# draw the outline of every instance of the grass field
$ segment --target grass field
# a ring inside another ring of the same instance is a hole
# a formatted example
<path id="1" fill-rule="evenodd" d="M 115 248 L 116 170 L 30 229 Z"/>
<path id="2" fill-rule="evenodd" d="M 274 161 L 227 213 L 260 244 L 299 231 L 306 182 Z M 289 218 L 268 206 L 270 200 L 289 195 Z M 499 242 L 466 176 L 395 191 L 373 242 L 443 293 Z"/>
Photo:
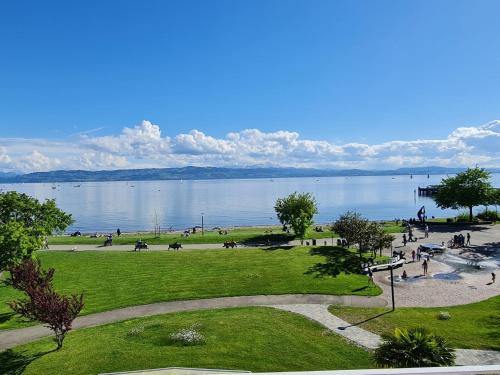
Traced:
<path id="1" fill-rule="evenodd" d="M 61 351 L 52 351 L 56 345 L 49 338 L 0 353 L 1 373 L 20 373 L 25 366 L 24 374 L 94 374 L 108 372 L 167 367 L 185 367 L 248 370 L 256 372 L 273 371 L 293 371 L 368 368 L 373 366 L 369 353 L 349 343 L 339 336 L 328 332 L 321 326 L 298 315 L 268 308 L 240 308 L 236 309 L 212 310 L 171 314 L 133 320 L 70 332 Z M 206 338 L 205 344 L 194 346 L 181 346 L 170 343 L 168 339 L 169 334 L 199 323 L 199 330 Z M 130 330 L 139 327 L 142 334 L 130 336 Z"/>
<path id="2" fill-rule="evenodd" d="M 329 310 L 335 315 L 351 323 L 357 323 L 374 317 L 385 312 L 385 314 L 361 324 L 360 327 L 380 334 L 393 331 L 396 326 L 406 328 L 422 326 L 447 339 L 452 346 L 459 348 L 485 349 L 500 350 L 500 296 L 477 303 L 450 307 L 432 308 L 398 308 L 393 313 L 384 308 L 356 308 L 333 306 Z M 452 319 L 440 321 L 437 317 L 440 311 L 446 311 L 450 313 Z"/>
<path id="3" fill-rule="evenodd" d="M 56 288 L 65 293 L 85 291 L 85 307 L 82 313 L 87 314 L 128 306 L 164 301 L 244 295 L 301 293 L 377 295 L 381 293 L 380 288 L 373 286 L 367 288 L 367 277 L 357 274 L 341 274 L 335 278 L 330 277 L 318 278 L 313 274 L 304 274 L 315 264 L 325 262 L 325 256 L 321 255 L 333 249 L 353 255 L 342 248 L 318 247 L 312 253 L 309 247 L 295 247 L 290 249 L 203 250 L 180 252 L 108 252 L 104 251 L 72 252 L 41 252 L 37 254 L 44 268 L 52 267 L 56 269 L 54 280 Z M 0 329 L 18 327 L 22 324 L 10 314 L 10 310 L 6 303 L 13 300 L 18 294 L 11 288 L 0 284 Z"/>
<path id="4" fill-rule="evenodd" d="M 114 235 L 113 240 L 113 244 L 134 244 L 137 240 L 141 239 L 149 244 L 167 244 L 177 242 L 188 244 L 203 243 L 221 243 L 227 240 L 233 240 L 237 242 L 248 243 L 267 243 L 268 239 L 271 243 L 282 242 L 286 242 L 294 239 L 293 234 L 288 234 L 282 231 L 280 227 L 274 226 L 272 227 L 253 227 L 228 229 L 228 235 L 221 235 L 215 230 L 208 230 L 202 235 L 200 230 L 188 237 L 183 237 L 179 232 L 169 233 L 163 233 L 159 236 L 156 236 L 152 233 L 130 233 L 119 236 Z M 68 235 L 54 236 L 48 238 L 48 245 L 55 245 L 92 244 L 100 244 L 104 243 L 105 237 L 93 238 L 85 236 L 72 237 Z M 307 239 L 317 239 L 332 238 L 332 235 L 337 236 L 330 230 L 330 226 L 323 225 L 324 232 L 318 232 L 314 231 L 313 227 L 309 229 L 305 237 Z M 396 233 L 401 232 L 401 227 L 392 222 L 386 222 L 385 227 L 387 232 Z"/>

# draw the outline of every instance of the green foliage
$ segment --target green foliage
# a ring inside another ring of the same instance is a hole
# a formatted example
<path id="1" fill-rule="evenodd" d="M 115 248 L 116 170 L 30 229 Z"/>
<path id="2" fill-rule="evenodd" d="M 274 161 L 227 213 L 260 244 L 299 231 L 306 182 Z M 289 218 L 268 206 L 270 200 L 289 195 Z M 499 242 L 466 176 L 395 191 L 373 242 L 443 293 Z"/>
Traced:
<path id="1" fill-rule="evenodd" d="M 455 357 L 454 350 L 448 346 L 444 338 L 440 337 L 428 332 L 423 328 L 418 328 L 404 329 L 396 328 L 393 334 L 386 334 L 382 336 L 384 341 L 381 346 L 375 350 L 374 356 L 375 361 L 379 367 L 397 367 L 401 368 L 420 367 L 429 367 L 450 366 L 454 365 Z"/>
<path id="2" fill-rule="evenodd" d="M 291 226 L 295 234 L 302 239 L 304 238 L 308 227 L 310 227 L 313 223 L 313 216 L 318 212 L 316 202 L 313 196 L 309 193 L 300 193 L 294 192 L 294 193 L 284 198 L 280 198 L 276 201 L 275 208 L 278 218 L 283 225 Z"/>
<path id="3" fill-rule="evenodd" d="M 438 207 L 443 208 L 451 208 L 455 209 L 464 208 L 468 208 L 469 212 L 469 221 L 473 220 L 472 210 L 473 206 L 494 204 L 498 194 L 492 186 L 490 182 L 490 173 L 480 168 L 468 168 L 465 172 L 459 173 L 456 176 L 443 179 L 434 198 Z"/>
<path id="4" fill-rule="evenodd" d="M 55 231 L 62 231 L 72 223 L 71 215 L 65 213 L 56 207 L 55 200 L 47 200 L 41 203 L 36 199 L 25 194 L 12 191 L 10 192 L 0 193 L 0 270 L 6 269 L 31 256 L 32 252 L 41 248 L 44 237 L 50 235 Z"/>
<path id="5" fill-rule="evenodd" d="M 349 245 L 357 244 L 361 257 L 361 253 L 371 249 L 376 257 L 376 251 L 385 247 L 389 247 L 396 237 L 385 232 L 383 225 L 376 222 L 371 222 L 360 214 L 356 212 L 348 211 L 339 217 L 339 219 L 333 224 L 333 230 L 342 238 L 346 239 Z"/>
<path id="6" fill-rule="evenodd" d="M 477 214 L 476 217 L 482 220 L 487 221 L 492 221 L 497 222 L 495 221 L 500 221 L 500 216 L 497 211 L 485 210 L 484 211 Z"/>
<path id="7" fill-rule="evenodd" d="M 41 248 L 42 242 L 42 238 L 30 235 L 28 231 L 25 230 L 25 226 L 20 222 L 12 220 L 0 225 L 0 270 L 5 269 L 15 264 L 22 259 L 29 258 L 33 250 Z"/>

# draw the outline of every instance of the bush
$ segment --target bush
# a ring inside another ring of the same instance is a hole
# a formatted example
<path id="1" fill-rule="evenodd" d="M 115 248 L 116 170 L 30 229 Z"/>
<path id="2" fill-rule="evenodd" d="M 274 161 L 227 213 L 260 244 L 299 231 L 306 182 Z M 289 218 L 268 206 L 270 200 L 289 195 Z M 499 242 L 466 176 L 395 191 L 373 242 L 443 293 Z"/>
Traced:
<path id="1" fill-rule="evenodd" d="M 469 215 L 463 211 L 456 216 L 456 221 L 459 222 L 469 222 Z"/>
<path id="2" fill-rule="evenodd" d="M 486 211 L 486 210 L 482 212 L 477 214 L 477 218 L 478 218 L 485 221 L 500 221 L 500 215 L 495 211 Z"/>
<path id="3" fill-rule="evenodd" d="M 413 328 L 408 330 L 396 328 L 393 334 L 386 334 L 382 336 L 384 342 L 374 351 L 374 359 L 377 365 L 381 367 L 398 367 L 402 368 L 421 367 L 429 367 L 450 366 L 454 365 L 455 359 L 454 350 L 448 346 L 443 338 L 428 332 L 423 328 Z"/>
<path id="4" fill-rule="evenodd" d="M 169 338 L 172 343 L 184 346 L 190 346 L 204 344 L 206 341 L 204 335 L 198 331 L 199 325 L 196 324 L 188 328 L 182 329 L 176 332 L 169 335 Z"/>
<path id="5" fill-rule="evenodd" d="M 442 312 L 439 312 L 438 316 L 438 320 L 447 320 L 451 319 L 451 314 L 450 316 L 449 312 L 445 311 L 440 311 Z"/>
<path id="6" fill-rule="evenodd" d="M 453 223 L 454 222 L 454 218 L 447 218 L 446 221 L 448 223 Z"/>

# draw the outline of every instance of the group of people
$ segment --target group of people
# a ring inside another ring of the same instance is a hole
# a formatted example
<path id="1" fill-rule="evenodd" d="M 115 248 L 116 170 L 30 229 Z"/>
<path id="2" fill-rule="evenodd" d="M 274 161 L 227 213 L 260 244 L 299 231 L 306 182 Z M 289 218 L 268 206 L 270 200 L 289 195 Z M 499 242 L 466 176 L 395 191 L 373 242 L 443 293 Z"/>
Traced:
<path id="1" fill-rule="evenodd" d="M 471 241 L 471 237 L 470 233 L 467 233 L 465 237 L 461 232 L 460 234 L 456 235 L 454 235 L 452 241 L 451 239 L 450 247 L 461 247 L 468 246 L 471 244 L 470 239 Z"/>

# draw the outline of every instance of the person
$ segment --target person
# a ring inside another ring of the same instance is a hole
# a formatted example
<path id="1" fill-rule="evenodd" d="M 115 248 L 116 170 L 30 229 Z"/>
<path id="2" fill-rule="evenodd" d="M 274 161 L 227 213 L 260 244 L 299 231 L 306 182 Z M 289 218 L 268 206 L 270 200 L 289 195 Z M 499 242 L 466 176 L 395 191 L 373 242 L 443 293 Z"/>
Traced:
<path id="1" fill-rule="evenodd" d="M 413 240 L 413 233 L 411 228 L 409 228 L 408 234 L 408 238 L 409 242 L 412 242 Z"/>
<path id="2" fill-rule="evenodd" d="M 422 264 L 424 275 L 427 275 L 428 269 L 428 267 L 427 260 L 424 260 L 424 262 Z"/>
<path id="3" fill-rule="evenodd" d="M 412 250 L 412 254 L 411 252 L 412 256 L 412 261 L 415 262 L 416 253 L 415 250 Z"/>
<path id="4" fill-rule="evenodd" d="M 425 234 L 425 238 L 428 238 L 429 236 L 429 228 L 427 224 L 426 223 L 424 232 Z"/>
<path id="5" fill-rule="evenodd" d="M 407 240 L 406 233 L 404 233 L 403 236 L 403 246 L 406 246 Z"/>
<path id="6" fill-rule="evenodd" d="M 369 266 L 368 268 L 368 277 L 369 277 L 368 281 L 368 285 L 372 284 L 374 283 L 373 278 L 373 273 L 371 269 L 370 268 Z"/>
<path id="7" fill-rule="evenodd" d="M 492 283 L 495 283 L 496 278 L 496 274 L 493 272 L 491 273 L 492 279 Z"/>
<path id="8" fill-rule="evenodd" d="M 118 237 L 119 236 L 121 235 L 121 231 L 119 227 L 116 232 Z"/>
<path id="9" fill-rule="evenodd" d="M 467 233 L 466 238 L 467 236 L 467 240 L 466 245 L 469 246 L 470 244 L 470 240 L 471 236 L 470 233 Z"/>
<path id="10" fill-rule="evenodd" d="M 408 278 L 406 270 L 404 270 L 402 275 L 402 279 L 407 279 Z"/>
<path id="11" fill-rule="evenodd" d="M 421 257 L 421 250 L 419 246 L 417 249 L 417 261 L 419 261 L 420 263 Z"/>

